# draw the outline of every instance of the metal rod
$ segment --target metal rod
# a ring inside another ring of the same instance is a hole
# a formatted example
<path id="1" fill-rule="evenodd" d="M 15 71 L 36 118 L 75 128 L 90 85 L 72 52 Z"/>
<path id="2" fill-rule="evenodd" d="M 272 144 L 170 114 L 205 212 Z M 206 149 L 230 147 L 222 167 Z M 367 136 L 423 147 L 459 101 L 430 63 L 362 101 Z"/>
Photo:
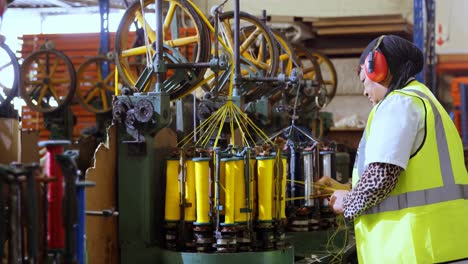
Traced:
<path id="1" fill-rule="evenodd" d="M 262 62 L 266 62 L 267 60 L 267 53 L 266 51 L 267 47 L 266 40 L 263 34 L 261 35 L 262 41 L 261 40 L 262 50 L 262 56 L 261 58 Z M 262 11 L 262 21 L 266 26 L 267 20 L 267 13 L 265 9 L 263 10 Z"/>
<path id="2" fill-rule="evenodd" d="M 38 230 L 39 226 L 38 219 L 37 202 L 36 197 L 37 199 L 36 183 L 35 174 L 40 165 L 34 164 L 27 167 L 26 179 L 27 183 L 27 194 L 28 228 L 27 226 L 28 234 L 28 242 L 27 240 L 28 248 L 28 258 L 31 263 L 36 263 L 38 259 L 38 247 L 37 243 L 39 239 L 38 238 Z"/>
<path id="3" fill-rule="evenodd" d="M 295 80 L 289 77 L 280 78 L 276 77 L 242 77 L 242 80 L 248 82 L 289 82 Z"/>
<path id="4" fill-rule="evenodd" d="M 87 211 L 85 212 L 87 216 L 100 216 L 105 217 L 118 216 L 119 214 L 119 212 L 111 210 L 104 210 L 100 211 Z"/>
<path id="5" fill-rule="evenodd" d="M 161 67 L 160 63 L 164 63 L 163 60 L 163 37 L 162 26 L 163 28 L 162 21 L 163 17 L 162 12 L 162 0 L 155 0 L 156 18 L 156 37 L 155 48 L 156 52 L 155 55 L 156 67 Z M 164 78 L 164 74 L 161 70 L 156 68 L 155 70 L 156 72 L 157 82 L 155 88 L 155 92 L 161 92 L 162 90 Z"/>
<path id="6" fill-rule="evenodd" d="M 214 41 L 215 39 L 214 48 L 214 59 L 217 61 L 219 58 L 219 41 L 218 37 L 219 33 L 219 8 L 221 7 L 217 7 L 215 11 L 214 22 Z M 219 78 L 218 71 L 214 71 L 215 76 L 214 77 L 214 84 L 216 88 L 218 87 L 219 82 Z M 217 98 L 218 96 L 218 90 L 219 89 L 214 89 L 214 97 Z"/>
<path id="7" fill-rule="evenodd" d="M 215 199 L 216 223 L 216 232 L 219 232 L 220 222 L 220 212 L 219 208 L 220 198 L 220 160 L 221 162 L 220 155 L 220 151 L 218 147 L 214 149 L 216 157 L 215 158 L 216 162 L 215 167 Z"/>
<path id="8" fill-rule="evenodd" d="M 176 63 L 178 64 L 171 63 L 167 63 L 167 68 L 170 69 L 176 69 L 195 68 L 210 68 L 210 66 L 211 66 L 209 62 L 202 62 L 200 63 Z"/>
<path id="9" fill-rule="evenodd" d="M 240 70 L 240 38 L 240 15 L 239 17 L 240 8 L 239 4 L 240 0 L 234 0 L 234 89 L 239 88 L 241 79 Z"/>

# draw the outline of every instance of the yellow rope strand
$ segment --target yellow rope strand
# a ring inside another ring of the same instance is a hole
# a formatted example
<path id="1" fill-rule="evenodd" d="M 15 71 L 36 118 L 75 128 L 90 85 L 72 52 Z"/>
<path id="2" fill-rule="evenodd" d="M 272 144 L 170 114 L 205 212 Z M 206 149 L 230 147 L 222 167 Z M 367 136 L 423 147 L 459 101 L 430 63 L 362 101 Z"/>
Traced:
<path id="1" fill-rule="evenodd" d="M 347 225 L 343 215 L 337 215 L 336 218 L 337 224 L 338 226 L 334 233 L 331 235 L 326 245 L 327 254 L 328 253 L 329 253 L 331 257 L 330 263 L 334 264 L 338 264 L 343 263 L 343 256 L 348 240 L 348 233 L 349 229 Z M 343 245 L 338 247 L 334 244 L 336 236 L 341 232 L 344 232 L 344 238 Z M 337 251 L 335 250 L 338 249 Z"/>
<path id="2" fill-rule="evenodd" d="M 305 196 L 290 198 L 291 197 L 286 198 L 286 201 L 303 200 L 306 199 L 317 198 L 321 198 L 328 197 L 331 195 L 311 195 L 307 197 Z"/>
<path id="3" fill-rule="evenodd" d="M 210 116 L 207 119 L 199 125 L 197 131 L 200 131 L 203 130 L 207 125 L 208 127 L 212 125 L 212 118 L 213 120 L 216 116 L 215 114 Z M 191 142 L 194 137 L 194 131 L 193 131 L 190 133 L 178 143 L 178 145 L 183 147 L 190 142 Z"/>

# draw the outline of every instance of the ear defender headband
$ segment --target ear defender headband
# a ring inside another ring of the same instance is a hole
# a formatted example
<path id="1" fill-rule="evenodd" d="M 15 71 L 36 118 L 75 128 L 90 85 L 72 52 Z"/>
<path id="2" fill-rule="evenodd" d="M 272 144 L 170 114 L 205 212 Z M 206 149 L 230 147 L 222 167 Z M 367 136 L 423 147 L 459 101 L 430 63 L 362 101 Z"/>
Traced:
<path id="1" fill-rule="evenodd" d="M 380 82 L 386 79 L 388 69 L 386 59 L 383 53 L 377 50 L 380 45 L 384 39 L 385 35 L 381 35 L 377 41 L 374 47 L 369 53 L 365 60 L 364 64 L 366 76 L 370 79 L 375 82 Z"/>

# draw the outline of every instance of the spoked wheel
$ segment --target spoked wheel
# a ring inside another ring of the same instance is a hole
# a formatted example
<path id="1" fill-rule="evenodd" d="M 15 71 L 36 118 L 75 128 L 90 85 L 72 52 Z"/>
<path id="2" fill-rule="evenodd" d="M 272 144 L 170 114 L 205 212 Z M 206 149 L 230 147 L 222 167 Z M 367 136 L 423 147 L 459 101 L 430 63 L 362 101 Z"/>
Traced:
<path id="1" fill-rule="evenodd" d="M 66 55 L 59 51 L 52 49 L 45 49 L 36 51 L 26 57 L 21 66 L 21 83 L 20 87 L 21 95 L 27 105 L 34 110 L 40 112 L 47 113 L 59 110 L 70 103 L 74 95 L 76 87 L 76 74 L 71 61 Z"/>
<path id="2" fill-rule="evenodd" d="M 151 57 L 149 64 L 152 65 L 155 48 L 154 44 L 156 40 L 155 21 L 155 11 L 154 0 L 145 0 L 143 12 L 139 1 L 135 1 L 126 11 L 119 25 L 116 35 L 115 49 L 116 53 L 116 66 L 125 84 L 131 87 L 135 87 L 142 71 L 148 63 L 147 54 Z M 187 63 L 208 62 L 210 51 L 210 38 L 208 32 L 198 14 L 186 1 L 170 0 L 163 0 L 163 40 L 165 48 L 165 60 L 174 63 Z M 206 68 L 167 70 L 167 78 L 164 83 L 164 90 L 169 93 L 171 99 L 176 99 L 192 91 L 197 83 L 204 75 Z M 155 81 L 155 77 L 153 73 L 151 78 L 142 91 L 152 91 Z"/>
<path id="3" fill-rule="evenodd" d="M 335 68 L 329 58 L 323 54 L 315 51 L 309 51 L 301 46 L 296 46 L 295 48 L 304 66 L 304 80 L 313 80 L 313 81 L 311 86 L 306 87 L 307 94 L 315 97 L 315 104 L 318 108 L 322 108 L 330 102 L 336 94 L 337 84 L 337 77 Z"/>
<path id="4" fill-rule="evenodd" d="M 274 37 L 277 42 L 279 54 L 278 58 L 279 64 L 278 71 L 276 75 L 283 74 L 287 77 L 291 76 L 294 68 L 301 68 L 300 62 L 295 52 L 293 45 L 287 39 L 283 34 L 278 31 L 273 30 Z M 297 89 L 284 83 L 276 83 L 271 85 L 259 95 L 255 98 L 259 98 L 262 96 L 267 96 L 270 98 L 270 102 L 273 104 L 281 99 L 287 99 L 283 100 L 287 103 L 289 97 L 294 96 L 297 94 Z M 284 96 L 288 97 L 288 98 L 281 98 Z"/>
<path id="5" fill-rule="evenodd" d="M 240 24 L 239 33 L 240 38 L 239 45 L 241 59 L 240 62 L 241 75 L 244 77 L 267 77 L 276 76 L 278 69 L 278 50 L 276 41 L 270 29 L 256 17 L 244 12 L 239 12 Z M 234 12 L 231 11 L 220 14 L 220 32 L 224 30 L 224 42 L 230 49 L 234 50 Z M 231 71 L 234 66 L 234 61 L 230 60 L 228 69 L 220 73 L 220 81 L 217 87 L 211 82 L 210 87 L 211 91 L 220 94 L 227 94 L 229 83 L 229 79 Z M 255 94 L 258 90 L 263 90 L 263 85 L 245 83 L 242 88 L 241 94 Z"/>
<path id="6" fill-rule="evenodd" d="M 19 64 L 15 55 L 7 45 L 0 38 L 0 107 L 8 104 L 18 93 L 18 86 L 19 82 L 20 68 Z"/>
<path id="7" fill-rule="evenodd" d="M 98 113 L 104 113 L 109 112 L 112 108 L 112 96 L 114 93 L 115 65 L 113 61 L 104 56 L 96 56 L 87 60 L 80 65 L 77 71 L 77 86 L 76 95 L 79 102 L 84 108 L 91 112 Z"/>

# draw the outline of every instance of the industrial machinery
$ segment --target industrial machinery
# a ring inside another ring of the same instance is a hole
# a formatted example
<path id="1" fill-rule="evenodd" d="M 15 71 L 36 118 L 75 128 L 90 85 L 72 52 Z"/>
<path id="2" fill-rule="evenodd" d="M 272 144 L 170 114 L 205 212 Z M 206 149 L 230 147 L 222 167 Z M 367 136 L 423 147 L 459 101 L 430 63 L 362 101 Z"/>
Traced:
<path id="1" fill-rule="evenodd" d="M 37 144 L 46 149 L 44 171 L 47 176 L 43 184 L 42 202 L 44 231 L 43 235 L 42 256 L 41 261 L 64 261 L 68 263 L 85 263 L 85 244 L 84 239 L 85 235 L 84 220 L 85 209 L 84 204 L 85 199 L 84 188 L 92 184 L 85 182 L 77 168 L 75 160 L 78 156 L 78 151 L 66 150 L 73 141 L 73 127 L 76 122 L 75 118 L 70 108 L 71 103 L 76 87 L 76 75 L 75 70 L 69 58 L 62 52 L 55 49 L 53 42 L 47 41 L 36 51 L 27 56 L 22 63 L 20 71 L 21 81 L 20 86 L 21 96 L 29 107 L 43 115 L 44 125 L 50 132 L 49 140 L 42 141 Z"/>
<path id="2" fill-rule="evenodd" d="M 11 104 L 11 100 L 18 95 L 18 89 L 20 72 L 20 67 L 16 57 L 14 53 L 5 42 L 5 37 L 0 34 L 0 117 L 16 117 L 17 115 L 14 110 Z"/>
<path id="3" fill-rule="evenodd" d="M 304 71 L 294 47 L 278 33 L 273 33 L 259 18 L 239 11 L 239 1 L 234 1 L 234 12 L 222 12 L 222 5 L 212 9 L 212 24 L 190 0 L 157 0 L 132 3 L 125 12 L 116 35 L 116 65 L 126 86 L 114 98 L 112 111 L 114 123 L 118 125 L 118 186 L 120 263 L 292 263 L 305 258 L 304 254 L 298 258 L 295 252 L 297 238 L 292 238 L 291 232 L 306 232 L 336 228 L 336 221 L 327 209 L 326 200 L 315 196 L 313 182 L 322 173 L 332 173 L 333 148 L 322 145 L 308 133 L 296 128 L 297 109 L 318 103 L 313 109 L 317 110 L 333 97 L 335 87 L 327 91 L 315 56 L 309 57 L 314 67 L 306 71 L 310 79 L 304 81 Z M 159 137 L 171 121 L 171 101 L 181 98 L 194 91 L 205 95 L 195 111 L 200 119 L 191 132 L 178 138 L 174 136 Z M 271 113 L 266 108 L 286 109 L 282 126 L 293 123 L 289 128 L 307 139 L 299 140 L 285 129 L 275 134 L 279 127 L 271 125 L 267 134 L 260 127 L 260 120 L 270 121 Z M 302 191 L 298 190 L 301 181 Z"/>

